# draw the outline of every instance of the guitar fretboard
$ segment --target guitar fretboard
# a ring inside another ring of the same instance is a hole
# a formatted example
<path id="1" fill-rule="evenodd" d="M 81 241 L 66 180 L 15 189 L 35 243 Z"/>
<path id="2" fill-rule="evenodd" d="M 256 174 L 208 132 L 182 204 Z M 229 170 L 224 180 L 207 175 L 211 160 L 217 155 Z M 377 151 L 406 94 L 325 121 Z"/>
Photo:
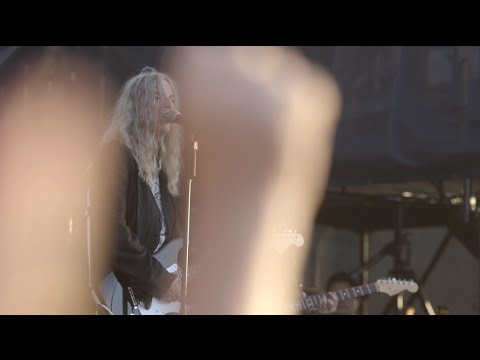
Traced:
<path id="1" fill-rule="evenodd" d="M 339 301 L 365 296 L 379 291 L 378 287 L 376 283 L 368 284 L 349 288 L 322 294 L 318 294 L 304 297 L 298 302 L 291 306 L 291 308 L 297 311 L 312 310 L 324 304 L 323 296 L 325 295 L 334 293 L 337 297 Z"/>

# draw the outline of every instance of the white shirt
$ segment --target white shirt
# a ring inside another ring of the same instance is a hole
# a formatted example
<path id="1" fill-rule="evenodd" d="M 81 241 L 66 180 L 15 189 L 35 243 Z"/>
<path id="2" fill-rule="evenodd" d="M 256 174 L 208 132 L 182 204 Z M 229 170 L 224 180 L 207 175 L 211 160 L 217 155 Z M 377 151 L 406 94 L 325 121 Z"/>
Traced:
<path id="1" fill-rule="evenodd" d="M 161 194 L 159 181 L 159 177 L 157 175 L 154 182 L 149 184 L 151 190 L 156 202 L 160 212 L 161 220 L 162 227 L 159 236 L 159 242 L 157 246 L 154 251 L 154 253 L 158 251 L 158 250 L 164 242 L 166 238 L 167 229 L 166 220 L 163 209 L 161 198 Z"/>

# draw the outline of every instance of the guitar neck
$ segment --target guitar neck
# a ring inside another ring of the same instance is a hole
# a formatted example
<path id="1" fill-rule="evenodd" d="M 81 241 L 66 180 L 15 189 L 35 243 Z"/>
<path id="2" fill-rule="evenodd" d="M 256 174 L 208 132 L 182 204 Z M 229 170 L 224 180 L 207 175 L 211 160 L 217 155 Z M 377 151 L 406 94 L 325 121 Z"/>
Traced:
<path id="1" fill-rule="evenodd" d="M 315 308 L 324 304 L 323 297 L 328 294 L 335 294 L 339 301 L 365 296 L 380 291 L 376 283 L 371 283 L 369 284 L 363 285 L 340 290 L 334 291 L 327 293 L 318 294 L 304 297 L 292 307 L 297 311 L 301 311 L 310 310 Z"/>

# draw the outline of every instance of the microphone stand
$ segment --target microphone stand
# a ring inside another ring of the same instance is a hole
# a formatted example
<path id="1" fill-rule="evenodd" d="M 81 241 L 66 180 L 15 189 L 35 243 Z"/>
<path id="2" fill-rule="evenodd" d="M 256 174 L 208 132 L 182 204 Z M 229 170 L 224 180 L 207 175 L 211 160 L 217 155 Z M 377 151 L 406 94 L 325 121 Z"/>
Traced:
<path id="1" fill-rule="evenodd" d="M 191 206 L 192 184 L 193 179 L 196 175 L 196 159 L 198 148 L 198 142 L 194 140 L 193 132 L 191 135 L 191 139 L 193 146 L 193 154 L 192 162 L 187 165 L 192 166 L 191 171 L 188 172 L 188 179 L 186 199 L 186 216 L 184 232 L 184 262 L 183 267 L 184 271 L 181 280 L 181 306 L 180 313 L 187 316 L 187 297 L 189 266 L 190 233 L 191 215 Z"/>

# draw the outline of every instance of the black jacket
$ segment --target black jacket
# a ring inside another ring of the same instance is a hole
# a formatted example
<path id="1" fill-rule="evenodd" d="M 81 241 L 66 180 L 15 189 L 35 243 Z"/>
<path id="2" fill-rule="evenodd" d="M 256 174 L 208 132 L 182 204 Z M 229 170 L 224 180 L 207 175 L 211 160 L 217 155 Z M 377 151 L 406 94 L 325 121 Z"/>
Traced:
<path id="1" fill-rule="evenodd" d="M 140 299 L 148 302 L 152 295 L 161 298 L 163 294 L 169 287 L 176 276 L 169 274 L 157 260 L 151 256 L 158 243 L 159 235 L 162 225 L 159 210 L 149 186 L 138 174 L 138 167 L 135 160 L 126 146 L 118 142 L 114 141 L 103 146 L 94 166 L 94 179 L 91 186 L 92 230 L 92 240 L 97 250 L 95 259 L 97 281 L 113 270 L 122 287 L 131 286 Z M 167 244 L 173 238 L 181 237 L 182 226 L 178 216 L 177 203 L 168 191 L 165 174 L 161 171 L 160 178 L 161 197 L 167 224 L 167 237 L 163 245 Z"/>

